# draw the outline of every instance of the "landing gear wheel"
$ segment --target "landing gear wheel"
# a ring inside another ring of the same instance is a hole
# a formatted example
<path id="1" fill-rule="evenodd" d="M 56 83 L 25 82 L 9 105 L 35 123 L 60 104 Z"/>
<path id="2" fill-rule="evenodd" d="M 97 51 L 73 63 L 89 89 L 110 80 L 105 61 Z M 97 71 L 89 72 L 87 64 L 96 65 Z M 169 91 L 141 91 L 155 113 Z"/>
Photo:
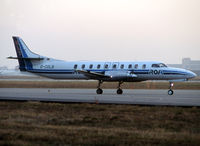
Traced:
<path id="1" fill-rule="evenodd" d="M 173 84 L 174 86 L 173 82 L 169 82 L 170 84 L 168 92 L 168 95 L 173 95 L 174 91 L 172 90 Z"/>
<path id="2" fill-rule="evenodd" d="M 118 85 L 117 94 L 122 94 L 123 92 L 123 91 L 120 87 L 123 82 L 121 80 Z"/>
<path id="3" fill-rule="evenodd" d="M 169 89 L 171 90 L 168 90 L 168 95 L 173 95 L 173 90 Z"/>
<path id="4" fill-rule="evenodd" d="M 117 88 L 117 94 L 122 94 L 123 92 L 123 90 L 119 88 L 118 90 Z"/>
<path id="5" fill-rule="evenodd" d="M 97 94 L 102 94 L 103 92 L 104 91 L 100 88 L 99 87 L 96 91 Z"/>
<path id="6" fill-rule="evenodd" d="M 102 87 L 100 87 L 103 82 L 104 81 L 99 80 L 96 92 L 98 94 L 102 94 L 103 92 L 104 91 L 100 88 Z"/>

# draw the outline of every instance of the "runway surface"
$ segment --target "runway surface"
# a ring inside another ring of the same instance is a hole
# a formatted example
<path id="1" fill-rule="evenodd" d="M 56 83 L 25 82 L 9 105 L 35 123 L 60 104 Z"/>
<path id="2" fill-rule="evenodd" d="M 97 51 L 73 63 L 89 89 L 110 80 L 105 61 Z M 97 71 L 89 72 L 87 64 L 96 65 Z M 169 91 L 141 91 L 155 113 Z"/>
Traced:
<path id="1" fill-rule="evenodd" d="M 200 90 L 174 90 L 174 95 L 170 96 L 171 95 L 167 95 L 167 90 L 131 90 L 124 90 L 124 94 L 120 95 L 117 95 L 115 89 L 104 89 L 104 93 L 101 95 L 97 95 L 95 89 L 48 89 L 44 88 L 40 89 L 36 88 L 0 88 L 0 100 L 17 100 L 38 101 L 61 102 L 78 102 L 95 103 L 118 104 L 124 104 L 147 105 L 157 105 L 180 106 L 200 106 Z"/>

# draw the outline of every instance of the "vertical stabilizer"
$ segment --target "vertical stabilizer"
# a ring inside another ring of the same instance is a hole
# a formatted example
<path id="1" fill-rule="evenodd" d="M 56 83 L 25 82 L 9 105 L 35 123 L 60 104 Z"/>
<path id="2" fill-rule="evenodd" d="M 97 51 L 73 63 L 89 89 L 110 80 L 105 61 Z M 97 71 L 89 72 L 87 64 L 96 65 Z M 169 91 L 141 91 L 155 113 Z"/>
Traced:
<path id="1" fill-rule="evenodd" d="M 31 57 L 32 58 L 40 58 L 40 55 L 34 53 L 30 51 L 30 50 L 26 45 L 21 38 L 13 36 L 13 39 L 16 51 L 17 57 L 19 63 L 19 67 L 20 71 L 26 71 L 32 69 Z"/>

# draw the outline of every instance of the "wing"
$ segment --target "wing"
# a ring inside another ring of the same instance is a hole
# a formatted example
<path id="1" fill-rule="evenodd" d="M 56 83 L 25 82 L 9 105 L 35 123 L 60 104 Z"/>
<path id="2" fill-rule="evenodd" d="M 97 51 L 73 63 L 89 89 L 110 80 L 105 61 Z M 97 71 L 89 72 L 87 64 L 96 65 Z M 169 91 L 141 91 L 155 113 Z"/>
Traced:
<path id="1" fill-rule="evenodd" d="M 88 77 L 92 79 L 103 79 L 108 78 L 106 79 L 112 78 L 112 76 L 106 75 L 99 73 L 89 71 L 83 70 L 75 70 L 78 72 L 83 74 Z"/>
<path id="2" fill-rule="evenodd" d="M 125 71 L 106 71 L 103 75 L 102 73 L 98 73 L 90 71 L 84 70 L 75 70 L 78 72 L 83 74 L 89 78 L 91 79 L 100 80 L 114 81 L 125 80 L 135 80 L 137 79 L 137 75 L 133 74 L 128 71 L 129 72 Z"/>

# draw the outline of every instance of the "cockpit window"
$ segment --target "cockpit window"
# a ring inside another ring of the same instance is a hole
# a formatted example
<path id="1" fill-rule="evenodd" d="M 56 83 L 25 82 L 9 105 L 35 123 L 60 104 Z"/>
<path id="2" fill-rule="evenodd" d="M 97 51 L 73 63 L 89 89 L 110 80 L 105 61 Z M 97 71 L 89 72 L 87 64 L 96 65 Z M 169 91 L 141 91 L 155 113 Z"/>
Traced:
<path id="1" fill-rule="evenodd" d="M 152 67 L 158 68 L 161 67 L 166 67 L 168 66 L 162 63 L 158 63 L 160 64 L 152 64 Z"/>
<path id="2" fill-rule="evenodd" d="M 159 64 L 152 64 L 152 67 L 159 67 Z"/>
<path id="3" fill-rule="evenodd" d="M 160 63 L 160 67 L 166 67 L 168 66 L 163 63 Z"/>

